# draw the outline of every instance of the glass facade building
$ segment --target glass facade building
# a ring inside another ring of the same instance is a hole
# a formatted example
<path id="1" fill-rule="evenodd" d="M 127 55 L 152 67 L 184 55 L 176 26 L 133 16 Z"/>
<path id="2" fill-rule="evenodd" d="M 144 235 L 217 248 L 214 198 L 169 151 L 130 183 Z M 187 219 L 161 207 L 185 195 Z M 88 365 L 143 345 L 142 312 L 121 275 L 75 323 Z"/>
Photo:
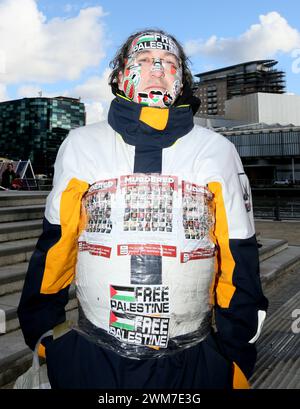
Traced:
<path id="1" fill-rule="evenodd" d="M 0 103 L 0 156 L 9 158 L 15 160 L 26 160 L 30 159 L 35 173 L 43 173 L 49 176 L 53 175 L 53 167 L 58 149 L 70 130 L 77 127 L 85 125 L 85 106 L 79 99 L 64 97 L 47 98 L 43 97 L 25 98 L 18 100 L 7 101 Z"/>

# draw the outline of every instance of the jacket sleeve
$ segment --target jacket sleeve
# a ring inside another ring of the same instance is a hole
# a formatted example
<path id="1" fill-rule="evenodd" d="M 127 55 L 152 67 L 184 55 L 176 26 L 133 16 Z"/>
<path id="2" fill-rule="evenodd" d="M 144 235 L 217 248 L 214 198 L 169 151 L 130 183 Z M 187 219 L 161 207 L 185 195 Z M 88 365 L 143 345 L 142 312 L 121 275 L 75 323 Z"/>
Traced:
<path id="1" fill-rule="evenodd" d="M 260 333 L 266 313 L 268 302 L 263 293 L 260 278 L 258 248 L 255 233 L 250 185 L 235 147 L 231 144 L 226 160 L 227 166 L 217 181 L 209 184 L 209 189 L 214 192 L 215 204 L 215 237 L 218 250 L 218 272 L 215 290 L 215 321 L 217 329 L 217 335 L 221 348 L 225 354 L 236 366 L 240 368 L 247 378 L 251 377 L 256 359 L 256 351 L 255 342 Z"/>
<path id="2" fill-rule="evenodd" d="M 55 164 L 55 170 L 53 188 L 47 199 L 42 233 L 38 241 L 34 252 L 30 260 L 18 309 L 18 315 L 25 342 L 33 350 L 40 336 L 57 325 L 65 321 L 65 306 L 68 301 L 68 290 L 74 277 L 77 252 L 77 239 L 80 233 L 81 213 L 81 200 L 83 195 L 88 188 L 88 183 L 80 179 L 79 157 L 75 150 L 71 131 L 69 135 L 60 147 Z"/>

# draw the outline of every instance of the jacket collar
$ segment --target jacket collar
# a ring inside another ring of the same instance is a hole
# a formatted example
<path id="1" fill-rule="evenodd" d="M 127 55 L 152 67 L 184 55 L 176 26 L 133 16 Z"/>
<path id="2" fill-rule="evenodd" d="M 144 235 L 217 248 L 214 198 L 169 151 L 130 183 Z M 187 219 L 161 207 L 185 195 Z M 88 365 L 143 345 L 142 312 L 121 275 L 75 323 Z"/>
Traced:
<path id="1" fill-rule="evenodd" d="M 111 104 L 108 115 L 108 122 L 113 129 L 120 134 L 125 142 L 131 145 L 139 147 L 146 146 L 158 149 L 166 148 L 175 143 L 177 139 L 185 135 L 193 129 L 193 112 L 189 105 L 185 105 L 167 108 L 162 108 L 148 107 L 135 103 L 118 94 Z"/>

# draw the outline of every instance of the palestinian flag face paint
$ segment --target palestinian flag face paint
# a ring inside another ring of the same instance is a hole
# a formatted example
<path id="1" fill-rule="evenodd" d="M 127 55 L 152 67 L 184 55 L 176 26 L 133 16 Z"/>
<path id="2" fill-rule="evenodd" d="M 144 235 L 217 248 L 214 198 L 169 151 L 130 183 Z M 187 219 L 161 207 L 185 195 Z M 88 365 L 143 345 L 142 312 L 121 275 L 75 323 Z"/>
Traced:
<path id="1" fill-rule="evenodd" d="M 134 95 L 134 85 L 130 78 L 129 78 L 125 80 L 124 85 L 124 91 L 126 95 L 128 98 L 133 99 Z"/>
<path id="2" fill-rule="evenodd" d="M 170 106 L 172 103 L 172 96 L 166 92 L 163 97 L 163 101 L 165 105 L 166 106 Z"/>
<path id="3" fill-rule="evenodd" d="M 163 97 L 163 93 L 161 91 L 157 91 L 153 90 L 154 91 L 150 91 L 149 96 L 149 98 L 156 102 L 157 101 Z"/>
<path id="4" fill-rule="evenodd" d="M 121 88 L 129 99 L 134 100 L 134 98 L 137 92 L 137 88 L 141 78 L 140 73 L 141 73 L 141 69 L 139 65 L 135 64 L 133 59 L 129 58 L 127 61 L 127 65 L 125 66 Z"/>
<path id="5" fill-rule="evenodd" d="M 164 108 L 172 105 L 180 93 L 182 88 L 182 70 L 179 50 L 177 46 L 171 38 L 155 32 L 146 32 L 134 39 L 130 47 L 124 71 L 120 77 L 119 87 L 123 90 L 126 96 L 133 101 L 144 105 Z"/>

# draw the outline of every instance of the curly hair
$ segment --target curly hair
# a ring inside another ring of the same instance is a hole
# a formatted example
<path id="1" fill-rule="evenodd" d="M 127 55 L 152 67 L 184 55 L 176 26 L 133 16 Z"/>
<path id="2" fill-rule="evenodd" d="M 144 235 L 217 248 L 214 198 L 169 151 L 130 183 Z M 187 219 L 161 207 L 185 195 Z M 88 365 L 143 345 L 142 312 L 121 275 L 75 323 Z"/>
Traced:
<path id="1" fill-rule="evenodd" d="M 181 44 L 177 41 L 175 37 L 164 31 L 160 29 L 155 29 L 152 28 L 148 29 L 144 29 L 134 33 L 128 37 L 126 41 L 123 44 L 118 50 L 115 56 L 111 61 L 109 65 L 112 70 L 109 79 L 109 84 L 114 91 L 118 86 L 118 78 L 119 72 L 123 72 L 125 65 L 125 61 L 128 55 L 129 50 L 132 43 L 134 39 L 144 33 L 149 32 L 153 32 L 161 34 L 170 37 L 174 42 L 178 48 L 181 61 L 182 65 L 182 77 L 183 85 L 188 84 L 191 88 L 193 84 L 193 78 L 189 66 L 190 61 L 186 55 Z"/>

